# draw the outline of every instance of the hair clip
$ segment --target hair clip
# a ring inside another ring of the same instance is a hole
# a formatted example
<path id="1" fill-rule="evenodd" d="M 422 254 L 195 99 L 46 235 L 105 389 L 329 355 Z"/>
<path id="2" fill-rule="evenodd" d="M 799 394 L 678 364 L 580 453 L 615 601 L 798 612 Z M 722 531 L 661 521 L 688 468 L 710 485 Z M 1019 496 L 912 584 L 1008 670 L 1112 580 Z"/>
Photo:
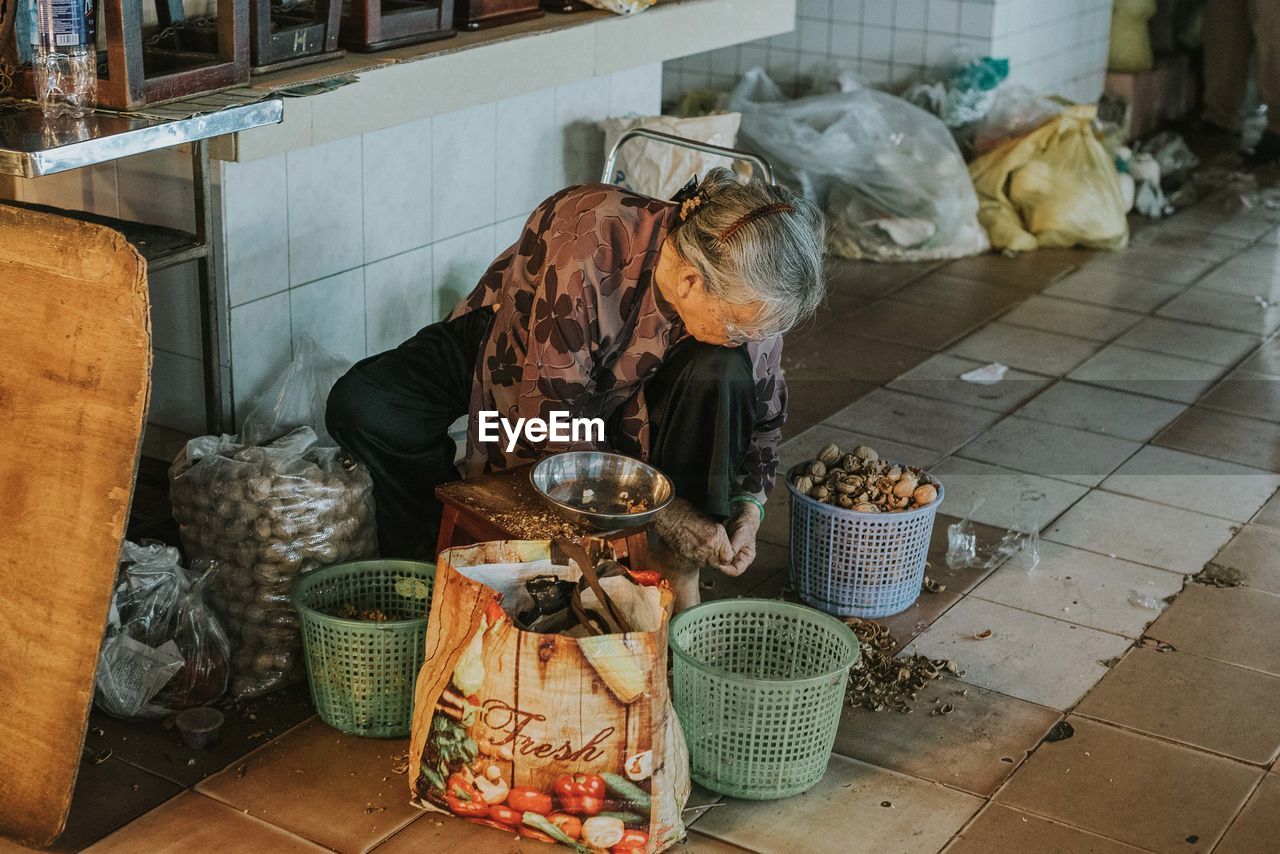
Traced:
<path id="1" fill-rule="evenodd" d="M 707 194 L 699 187 L 699 178 L 695 175 L 670 199 L 679 205 L 678 217 L 681 223 L 686 222 L 707 200 Z"/>
<path id="2" fill-rule="evenodd" d="M 699 190 L 695 195 L 683 201 L 680 208 L 679 217 L 682 223 L 687 221 L 702 205 L 706 199 L 705 193 Z"/>
<path id="3" fill-rule="evenodd" d="M 742 228 L 759 219 L 777 213 L 794 212 L 794 208 L 790 203 L 780 202 L 762 206 L 751 211 L 741 217 L 716 237 L 716 241 L 721 244 L 727 244 Z"/>

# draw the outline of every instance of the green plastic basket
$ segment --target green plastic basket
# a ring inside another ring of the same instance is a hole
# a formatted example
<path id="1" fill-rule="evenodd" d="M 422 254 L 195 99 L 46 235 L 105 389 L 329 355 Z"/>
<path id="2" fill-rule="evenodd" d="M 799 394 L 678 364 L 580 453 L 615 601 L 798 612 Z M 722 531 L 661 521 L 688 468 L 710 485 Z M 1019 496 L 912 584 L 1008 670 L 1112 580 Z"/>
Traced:
<path id="1" fill-rule="evenodd" d="M 808 607 L 773 600 L 741 598 L 705 603 L 675 616 L 670 628 L 670 645 L 674 653 L 674 705 L 688 740 L 692 779 L 707 788 L 732 797 L 762 800 L 794 796 L 811 788 L 825 773 L 838 727 L 850 669 L 857 660 L 860 646 L 852 630 L 839 620 Z"/>
<path id="2" fill-rule="evenodd" d="M 399 560 L 367 560 L 333 565 L 298 577 L 293 587 L 292 601 L 299 614 L 311 694 L 319 716 L 329 725 L 345 733 L 374 737 L 402 737 L 409 734 L 416 678 L 423 661 L 427 621 L 435 570 L 434 564 Z M 343 605 L 353 605 L 357 610 L 378 609 L 392 619 L 385 623 L 336 617 Z"/>

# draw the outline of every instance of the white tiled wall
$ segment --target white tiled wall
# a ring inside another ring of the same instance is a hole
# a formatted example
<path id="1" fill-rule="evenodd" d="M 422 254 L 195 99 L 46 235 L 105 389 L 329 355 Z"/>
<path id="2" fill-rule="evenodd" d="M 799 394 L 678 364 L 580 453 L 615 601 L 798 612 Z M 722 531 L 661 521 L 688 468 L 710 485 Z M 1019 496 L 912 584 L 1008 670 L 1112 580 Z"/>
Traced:
<path id="1" fill-rule="evenodd" d="M 348 363 L 395 346 L 422 327 L 445 316 L 461 296 L 470 291 L 493 258 L 515 240 L 528 213 L 541 200 L 567 183 L 599 179 L 603 140 L 594 123 L 610 115 L 655 114 L 660 110 L 662 66 L 652 64 L 244 163 L 219 163 L 215 173 L 218 274 L 226 301 L 224 358 L 239 421 L 290 361 L 294 342 L 308 334 Z M 78 172 L 16 183 L 17 198 L 190 228 L 188 153 L 167 151 Z M 204 431 L 194 267 L 168 270 L 151 277 L 155 363 L 151 421 L 193 433 Z"/>
<path id="2" fill-rule="evenodd" d="M 1112 0 L 1075 0 L 1047 3 L 1040 0 L 999 0 L 996 12 L 992 54 L 1010 58 L 1012 78 L 1045 93 L 1056 94 L 1081 102 L 1093 102 L 1100 96 L 1104 83 L 1109 41 Z"/>
<path id="3" fill-rule="evenodd" d="M 790 33 L 671 61 L 664 65 L 663 95 L 670 103 L 692 88 L 730 88 L 749 67 L 764 66 L 784 88 L 794 89 L 815 65 L 832 61 L 853 67 L 871 84 L 899 90 L 924 75 L 929 69 L 948 64 L 957 54 L 1009 56 L 1012 80 L 1080 100 L 1094 100 L 1100 95 L 1105 66 L 1111 0 L 837 0 L 798 0 L 796 26 Z"/>

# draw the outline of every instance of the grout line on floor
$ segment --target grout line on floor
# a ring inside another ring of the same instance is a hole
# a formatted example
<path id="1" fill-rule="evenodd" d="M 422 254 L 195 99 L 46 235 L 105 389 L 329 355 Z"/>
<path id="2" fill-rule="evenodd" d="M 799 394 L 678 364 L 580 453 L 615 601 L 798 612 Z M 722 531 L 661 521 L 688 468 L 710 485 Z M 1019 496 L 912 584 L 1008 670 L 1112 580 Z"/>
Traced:
<path id="1" fill-rule="evenodd" d="M 1270 773 L 1265 770 L 1262 776 L 1249 791 L 1223 830 L 1221 835 L 1214 842 L 1213 847 L 1209 850 L 1214 852 L 1227 836 L 1240 818 L 1245 809 L 1253 799 L 1257 792 L 1265 782 Z"/>
<path id="2" fill-rule="evenodd" d="M 1261 771 L 1264 777 L 1275 757 L 1263 763 L 1252 762 L 1199 745 L 1144 730 L 1116 721 L 1076 710 L 1069 714 L 1119 730 L 1213 757 L 1223 759 Z"/>
<path id="3" fill-rule="evenodd" d="M 1252 519 L 1265 505 L 1266 501 L 1252 514 L 1248 520 L 1242 521 L 1223 516 L 1219 516 L 1199 510 L 1194 510 L 1144 496 L 1135 494 L 1118 491 L 1113 488 L 1109 489 L 1100 484 L 1094 489 L 1113 495 L 1136 499 L 1160 506 L 1197 514 L 1216 520 L 1227 522 L 1234 527 L 1240 528 L 1248 524 L 1252 524 Z M 1211 474 L 1200 475 L 1171 473 L 1169 474 L 1158 474 L 1124 475 L 1130 477 L 1168 477 L 1172 476 L 1183 477 L 1202 477 L 1215 476 Z M 1265 470 L 1259 469 L 1263 474 L 1249 474 L 1219 475 L 1223 477 L 1249 477 L 1280 476 L 1280 472 L 1269 472 Z M 1164 449 L 1173 450 L 1192 456 L 1200 456 L 1218 462 L 1231 463 L 1229 461 L 1177 449 Z M 1139 452 L 1147 447 L 1163 447 L 1145 444 Z M 1116 473 L 1118 469 L 1110 474 L 1108 478 Z M 1239 463 L 1232 463 L 1234 465 L 1246 465 Z"/>
<path id="4" fill-rule="evenodd" d="M 1103 557 L 1116 560 L 1120 560 L 1139 565 L 1146 568 L 1158 570 L 1175 575 L 1181 576 L 1189 580 L 1194 574 L 1171 569 L 1157 565 L 1143 562 L 1132 558 L 1124 557 L 1108 552 L 1102 552 L 1090 547 L 1057 541 L 1042 533 L 1041 539 L 1054 544 L 1086 552 Z M 1110 495 L 1117 495 L 1106 490 L 1090 490 L 1081 500 L 1090 494 L 1095 491 L 1105 492 Z M 1206 517 L 1219 521 L 1231 521 L 1220 519 L 1217 517 Z M 1170 505 L 1159 505 L 1181 510 L 1185 508 L 1177 508 Z M 1061 517 L 1060 516 L 1054 519 L 1055 524 Z M 1136 498 L 1133 496 L 1122 496 L 1125 497 Z M 1196 511 L 1185 511 L 1193 513 Z M 1138 498 L 1137 500 L 1147 500 Z"/>
<path id="5" fill-rule="evenodd" d="M 976 600 L 1032 615 L 1049 619 L 1077 628 L 1081 628 L 1113 636 L 1132 643 L 1136 642 L 1137 638 L 1131 637 L 1112 630 L 1099 628 L 1079 623 L 1053 615 L 1031 610 L 1027 608 L 1010 604 L 1003 602 L 986 598 L 977 594 L 978 584 L 967 593 L 959 594 L 961 598 L 945 610 L 949 610 L 965 598 L 971 597 Z"/>

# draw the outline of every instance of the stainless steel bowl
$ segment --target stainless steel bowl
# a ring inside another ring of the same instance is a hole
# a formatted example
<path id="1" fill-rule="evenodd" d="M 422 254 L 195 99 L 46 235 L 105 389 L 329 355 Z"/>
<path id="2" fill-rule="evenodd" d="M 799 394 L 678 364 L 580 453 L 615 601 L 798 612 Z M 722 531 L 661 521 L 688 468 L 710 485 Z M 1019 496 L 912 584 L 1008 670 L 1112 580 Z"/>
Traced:
<path id="1" fill-rule="evenodd" d="M 644 462 L 621 455 L 597 451 L 570 451 L 549 456 L 536 463 L 530 474 L 531 482 L 538 493 L 565 516 L 603 530 L 635 529 L 645 526 L 670 502 L 674 494 L 671 482 L 662 472 Z M 626 504 L 641 503 L 646 509 L 626 512 Z"/>

